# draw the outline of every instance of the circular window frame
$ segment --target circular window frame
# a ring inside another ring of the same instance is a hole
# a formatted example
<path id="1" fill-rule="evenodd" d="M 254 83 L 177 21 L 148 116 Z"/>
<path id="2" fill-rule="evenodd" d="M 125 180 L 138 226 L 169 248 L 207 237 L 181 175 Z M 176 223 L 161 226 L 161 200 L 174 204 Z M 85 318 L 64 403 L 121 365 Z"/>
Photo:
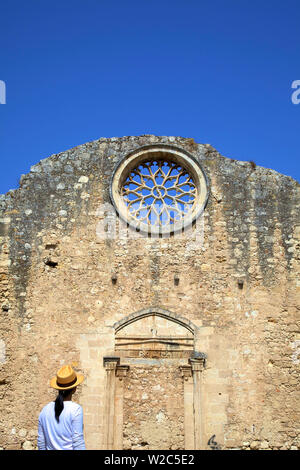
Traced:
<path id="1" fill-rule="evenodd" d="M 183 149 L 174 146 L 157 144 L 140 147 L 126 155 L 117 165 L 112 175 L 110 185 L 110 197 L 113 205 L 119 217 L 131 227 L 137 231 L 148 234 L 159 235 L 171 234 L 181 232 L 188 227 L 199 217 L 206 207 L 209 195 L 209 186 L 207 177 L 198 161 L 190 153 Z M 144 162 L 151 160 L 160 160 L 162 159 L 176 163 L 186 170 L 190 174 L 197 189 L 197 199 L 190 214 L 188 214 L 179 221 L 171 225 L 157 226 L 146 224 L 133 217 L 130 213 L 120 193 L 123 185 L 130 172 L 136 168 Z"/>

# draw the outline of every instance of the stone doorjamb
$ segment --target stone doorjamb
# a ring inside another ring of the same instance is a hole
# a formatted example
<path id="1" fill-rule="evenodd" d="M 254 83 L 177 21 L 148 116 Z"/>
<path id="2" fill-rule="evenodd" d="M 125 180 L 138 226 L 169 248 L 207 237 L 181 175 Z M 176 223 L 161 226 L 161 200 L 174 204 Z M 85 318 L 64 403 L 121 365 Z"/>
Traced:
<path id="1" fill-rule="evenodd" d="M 124 393 L 123 386 L 123 378 L 126 376 L 129 366 L 125 365 L 120 365 L 120 357 L 103 357 L 103 363 L 106 370 L 105 396 L 104 413 L 104 433 L 103 446 L 105 450 L 122 449 L 123 435 L 123 397 Z"/>
<path id="2" fill-rule="evenodd" d="M 180 366 L 181 373 L 184 381 L 184 419 L 185 441 L 185 450 L 196 450 L 203 449 L 203 414 L 202 401 L 203 403 L 202 394 L 202 372 L 204 368 L 205 360 L 203 356 L 198 358 L 189 358 L 189 365 Z"/>

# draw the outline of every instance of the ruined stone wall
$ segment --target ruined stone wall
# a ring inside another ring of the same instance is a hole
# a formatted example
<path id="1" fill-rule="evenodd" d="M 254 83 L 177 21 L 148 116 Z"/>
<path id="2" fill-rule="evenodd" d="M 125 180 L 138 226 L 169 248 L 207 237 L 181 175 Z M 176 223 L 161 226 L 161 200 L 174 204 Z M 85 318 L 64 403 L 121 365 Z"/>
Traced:
<path id="1" fill-rule="evenodd" d="M 57 395 L 49 387 L 49 380 L 62 364 L 70 363 L 87 378 L 74 397 L 84 408 L 84 428 L 87 448 L 100 449 L 104 444 L 106 378 L 103 357 L 115 354 L 115 324 L 133 313 L 148 309 L 163 309 L 194 324 L 195 348 L 207 356 L 202 374 L 201 397 L 203 448 L 299 448 L 299 369 L 300 355 L 299 310 L 299 249 L 300 243 L 299 184 L 291 178 L 249 163 L 225 158 L 209 145 L 196 144 L 193 140 L 176 137 L 139 136 L 97 140 L 42 160 L 21 178 L 19 188 L 0 197 L 1 212 L 0 295 L 0 448 L 36 448 L 37 420 L 41 407 Z M 193 230 L 178 237 L 146 238 L 137 233 L 135 238 L 103 237 L 106 218 L 102 204 L 110 205 L 109 187 L 116 164 L 135 148 L 156 143 L 170 144 L 189 151 L 200 163 L 208 179 L 210 192 L 206 208 L 198 223 L 203 228 L 198 238 Z M 136 439 L 127 402 L 129 381 L 139 371 L 131 366 L 124 384 L 123 446 L 142 446 L 143 441 Z M 183 447 L 183 423 L 179 420 L 174 431 L 174 439 L 168 438 L 166 446 Z M 150 389 L 155 388 L 146 364 L 140 375 L 147 377 Z M 164 410 L 156 408 L 152 418 L 163 423 Z M 167 391 L 165 403 L 175 403 L 171 386 Z M 168 408 L 182 420 L 182 408 Z M 164 382 L 163 364 L 158 385 Z M 138 413 L 140 395 L 134 406 Z M 146 406 L 141 398 L 140 411 Z"/>
<path id="2" fill-rule="evenodd" d="M 131 368 L 125 381 L 126 392 L 124 394 L 124 430 L 123 434 L 124 438 L 123 444 L 125 449 L 139 449 L 152 450 L 169 449 L 173 450 L 184 449 L 184 409 L 183 382 L 178 367 L 170 365 L 159 364 L 158 366 L 151 366 L 146 368 L 142 366 Z"/>

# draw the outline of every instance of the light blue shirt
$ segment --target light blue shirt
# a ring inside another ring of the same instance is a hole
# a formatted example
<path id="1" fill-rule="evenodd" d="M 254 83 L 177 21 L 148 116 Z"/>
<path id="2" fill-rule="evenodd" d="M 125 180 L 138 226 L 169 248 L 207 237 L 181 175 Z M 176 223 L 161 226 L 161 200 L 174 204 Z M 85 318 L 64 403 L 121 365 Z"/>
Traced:
<path id="1" fill-rule="evenodd" d="M 38 425 L 38 436 L 37 440 L 38 450 L 85 450 L 85 445 L 83 433 L 83 411 L 80 405 L 71 401 L 64 401 L 64 408 L 59 417 L 59 421 L 58 423 L 55 417 L 54 402 L 48 403 L 42 410 L 39 416 Z"/>

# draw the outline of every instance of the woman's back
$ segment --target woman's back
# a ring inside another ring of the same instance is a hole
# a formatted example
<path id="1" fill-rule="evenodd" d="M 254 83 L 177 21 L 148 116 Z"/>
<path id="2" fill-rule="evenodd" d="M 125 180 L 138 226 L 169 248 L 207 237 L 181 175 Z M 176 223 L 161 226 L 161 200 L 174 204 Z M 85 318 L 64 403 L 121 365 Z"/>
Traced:
<path id="1" fill-rule="evenodd" d="M 38 450 L 85 450 L 85 447 L 83 433 L 83 411 L 80 405 L 71 401 L 64 401 L 64 406 L 62 412 L 60 413 L 58 423 L 55 417 L 55 402 L 48 403 L 42 410 L 39 416 L 38 437 Z"/>

